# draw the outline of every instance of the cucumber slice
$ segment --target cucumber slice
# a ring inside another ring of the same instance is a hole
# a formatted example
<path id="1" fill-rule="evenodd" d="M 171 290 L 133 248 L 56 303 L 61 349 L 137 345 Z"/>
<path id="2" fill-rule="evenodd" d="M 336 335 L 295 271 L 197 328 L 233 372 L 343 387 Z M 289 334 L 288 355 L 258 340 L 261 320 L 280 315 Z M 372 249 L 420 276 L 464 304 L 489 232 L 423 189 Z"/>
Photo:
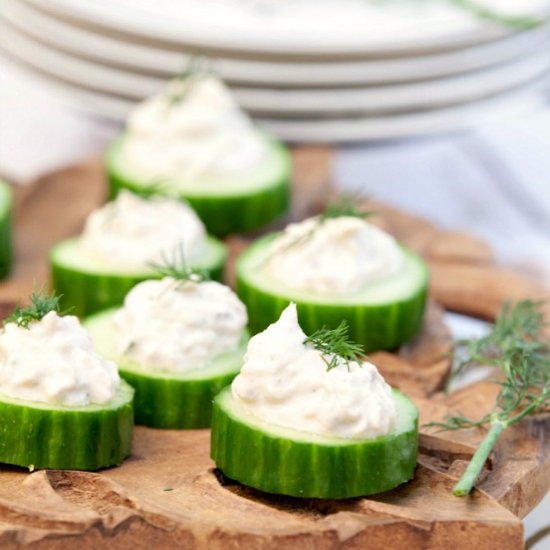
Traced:
<path id="1" fill-rule="evenodd" d="M 238 259 L 236 268 L 237 280 L 237 293 L 247 307 L 249 315 L 249 326 L 253 334 L 260 332 L 276 321 L 289 302 L 296 302 L 300 325 L 307 335 L 323 327 L 336 328 L 344 318 L 348 321 L 350 338 L 364 347 L 366 352 L 384 349 L 394 349 L 414 336 L 421 329 L 428 287 L 428 272 L 425 263 L 414 253 L 404 248 L 405 264 L 401 273 L 370 286 L 360 293 L 347 295 L 329 296 L 311 292 L 297 291 L 283 285 L 262 269 L 270 244 L 277 235 L 268 235 L 252 244 Z"/>
<path id="2" fill-rule="evenodd" d="M 64 407 L 43 403 L 14 399 L 0 394 L 0 462 L 30 468 L 93 470 L 119 464 L 130 454 L 133 428 L 133 398 L 134 390 L 122 380 L 119 389 L 111 402 L 104 405 L 91 405 L 83 407 Z"/>
<path id="3" fill-rule="evenodd" d="M 51 249 L 49 257 L 50 261 L 52 288 L 58 293 L 62 295 L 61 302 L 63 308 L 71 308 L 70 313 L 81 317 L 122 303 L 128 291 L 138 283 L 151 278 L 161 278 L 157 274 L 151 271 L 134 272 L 117 270 L 106 263 L 102 263 L 84 254 L 80 245 L 79 237 L 60 242 Z M 227 250 L 224 244 L 212 237 L 208 237 L 206 249 L 203 255 L 190 263 L 191 267 L 201 269 L 209 273 L 212 279 L 221 281 L 223 277 L 223 270 L 227 255 Z"/>
<path id="4" fill-rule="evenodd" d="M 177 374 L 147 369 L 117 355 L 112 327 L 112 318 L 116 311 L 111 309 L 97 314 L 84 321 L 84 325 L 91 335 L 97 350 L 103 356 L 112 360 L 118 364 L 120 376 L 136 389 L 135 402 L 135 418 L 137 424 L 158 428 L 171 429 L 188 429 L 209 427 L 211 423 L 212 401 L 219 391 L 231 383 L 241 368 L 249 337 L 248 331 L 244 331 L 238 349 L 215 359 L 210 366 L 181 374 Z"/>
<path id="5" fill-rule="evenodd" d="M 202 220 L 210 234 L 221 237 L 234 233 L 246 232 L 263 226 L 282 216 L 289 208 L 290 198 L 291 161 L 287 149 L 279 142 L 266 138 L 269 148 L 269 155 L 258 171 L 243 178 L 215 181 L 186 182 L 182 181 L 166 183 L 167 191 L 189 202 Z M 132 171 L 131 167 L 123 165 L 121 151 L 125 138 L 124 134 L 111 145 L 107 154 L 106 162 L 111 198 L 115 197 L 120 189 L 125 188 L 138 194 L 146 192 L 152 183 L 140 179 L 140 175 Z"/>
<path id="6" fill-rule="evenodd" d="M 0 180 L 0 279 L 4 278 L 9 274 L 11 270 L 13 250 L 12 249 L 12 211 L 13 199 L 11 187 L 6 183 Z"/>
<path id="7" fill-rule="evenodd" d="M 356 440 L 322 436 L 269 424 L 247 413 L 246 407 L 232 397 L 231 388 L 225 388 L 214 400 L 211 441 L 211 457 L 227 477 L 262 491 L 299 497 L 342 499 L 373 494 L 389 490 L 412 478 L 416 463 L 418 443 L 418 412 L 411 400 L 397 390 L 393 390 L 397 411 L 396 426 L 390 434 L 370 440 Z"/>

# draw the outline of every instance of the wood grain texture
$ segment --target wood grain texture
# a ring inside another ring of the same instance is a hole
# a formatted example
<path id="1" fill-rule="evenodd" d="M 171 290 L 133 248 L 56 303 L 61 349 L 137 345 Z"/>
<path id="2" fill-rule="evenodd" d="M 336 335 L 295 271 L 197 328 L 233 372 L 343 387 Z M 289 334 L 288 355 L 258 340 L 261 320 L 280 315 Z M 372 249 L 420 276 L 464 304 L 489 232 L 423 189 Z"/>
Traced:
<path id="1" fill-rule="evenodd" d="M 99 473 L 42 471 L 29 474 L 3 472 L 0 490 L 0 518 L 9 510 L 12 525 L 9 532 L 0 528 L 0 543 L 42 541 L 37 547 L 49 548 L 56 544 L 75 544 L 77 537 L 79 547 L 92 548 L 101 539 L 144 548 L 153 541 L 157 545 L 196 548 L 357 548 L 462 548 L 476 540 L 480 548 L 520 548 L 522 532 L 519 519 L 483 492 L 478 492 L 468 499 L 458 499 L 450 495 L 453 478 L 420 463 L 413 481 L 395 490 L 370 499 L 351 499 L 343 501 L 307 500 L 269 495 L 242 486 L 217 476 L 208 457 L 209 434 L 206 430 L 182 432 L 137 428 L 132 457 L 123 466 Z"/>
<path id="2" fill-rule="evenodd" d="M 414 480 L 394 490 L 374 497 L 335 501 L 274 496 L 250 489 L 222 477 L 209 458 L 209 431 L 173 431 L 136 428 L 132 455 L 122 466 L 95 473 L 63 471 L 39 471 L 31 473 L 7 466 L 0 469 L 0 547 L 9 548 L 29 543 L 34 548 L 95 548 L 108 545 L 113 548 L 266 549 L 436 549 L 440 548 L 513 549 L 523 548 L 521 519 L 540 500 L 550 485 L 549 415 L 533 418 L 506 432 L 486 466 L 475 491 L 468 498 L 458 499 L 449 492 L 483 434 L 483 429 L 444 433 L 422 430 L 419 463 Z M 395 353 L 378 353 L 371 356 L 388 380 L 411 395 L 419 407 L 422 422 L 443 418 L 450 410 L 476 417 L 490 409 L 497 387 L 483 381 L 447 395 L 440 391 L 450 368 L 451 338 L 443 322 L 441 306 L 492 320 L 505 299 L 548 295 L 534 282 L 496 267 L 487 245 L 466 235 L 437 230 L 432 224 L 377 203 L 377 222 L 426 257 L 432 268 L 432 298 L 422 335 Z M 47 278 L 46 250 L 57 240 L 80 230 L 84 216 L 104 199 L 103 173 L 99 162 L 89 162 L 48 176 L 37 184 L 17 191 L 17 263 L 13 277 L 0 285 L 0 313 L 4 314 L 11 303 L 25 298 L 34 284 Z M 326 200 L 329 152 L 322 149 L 300 150 L 296 155 L 296 195 L 291 220 L 317 212 Z M 231 238 L 232 257 L 247 244 L 247 238 Z"/>

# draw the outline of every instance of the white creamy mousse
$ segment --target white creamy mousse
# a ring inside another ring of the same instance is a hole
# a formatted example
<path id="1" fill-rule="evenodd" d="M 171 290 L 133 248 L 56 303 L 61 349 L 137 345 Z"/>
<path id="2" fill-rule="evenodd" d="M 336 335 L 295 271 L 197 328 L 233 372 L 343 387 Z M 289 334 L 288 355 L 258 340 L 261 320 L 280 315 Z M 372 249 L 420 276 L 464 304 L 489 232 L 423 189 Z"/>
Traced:
<path id="1" fill-rule="evenodd" d="M 202 185 L 212 181 L 229 182 L 251 173 L 262 166 L 268 152 L 268 146 L 264 137 L 255 127 L 248 115 L 241 110 L 229 90 L 219 78 L 206 74 L 196 74 L 183 79 L 172 81 L 167 90 L 141 103 L 129 117 L 126 134 L 121 151 L 121 164 L 141 181 L 158 179 L 176 182 L 189 182 L 200 181 Z"/>
<path id="2" fill-rule="evenodd" d="M 153 197 L 146 199 L 124 190 L 118 194 L 117 198 L 91 213 L 87 219 L 81 238 L 82 249 L 88 255 L 113 267 L 128 270 L 150 270 L 151 263 L 161 263 L 164 256 L 172 257 L 181 247 L 186 261 L 191 261 L 202 254 L 206 245 L 206 231 L 204 225 L 193 210 L 186 204 L 171 198 Z"/>
<path id="3" fill-rule="evenodd" d="M 95 350 L 90 336 L 75 316 L 60 316 L 55 312 L 49 312 L 41 320 L 31 322 L 28 328 L 18 326 L 16 323 L 7 323 L 0 333 L 0 393 L 13 398 L 71 407 L 84 406 L 92 404 L 105 404 L 113 398 L 120 383 L 117 367 L 112 361 L 105 360 Z"/>
<path id="4" fill-rule="evenodd" d="M 232 384 L 232 396 L 244 405 L 250 413 L 266 422 L 318 435 L 354 439 L 368 439 L 388 434 L 395 425 L 396 409 L 390 386 L 386 383 L 373 364 L 366 362 L 360 364 L 338 360 L 336 367 L 329 370 L 322 354 L 310 344 L 304 344 L 306 336 L 298 324 L 296 306 L 292 303 L 283 312 L 279 320 L 261 333 L 251 338 L 241 371 Z"/>
<path id="5" fill-rule="evenodd" d="M 127 295 L 123 306 L 115 315 L 113 320 L 118 354 L 129 359 L 146 368 L 176 373 L 183 373 L 208 366 L 210 362 L 219 356 L 237 349 L 248 320 L 245 306 L 230 288 L 213 281 L 202 282 L 182 281 L 167 277 L 161 280 L 151 280 L 138 284 Z"/>
<path id="6" fill-rule="evenodd" d="M 268 252 L 270 258 L 265 268 L 271 276 L 292 289 L 330 294 L 356 293 L 364 289 L 369 285 L 383 280 L 399 273 L 403 267 L 404 261 L 403 251 L 393 237 L 361 218 L 342 216 L 321 221 L 317 218 L 311 218 L 302 222 L 288 225 L 283 232 L 272 244 Z"/>

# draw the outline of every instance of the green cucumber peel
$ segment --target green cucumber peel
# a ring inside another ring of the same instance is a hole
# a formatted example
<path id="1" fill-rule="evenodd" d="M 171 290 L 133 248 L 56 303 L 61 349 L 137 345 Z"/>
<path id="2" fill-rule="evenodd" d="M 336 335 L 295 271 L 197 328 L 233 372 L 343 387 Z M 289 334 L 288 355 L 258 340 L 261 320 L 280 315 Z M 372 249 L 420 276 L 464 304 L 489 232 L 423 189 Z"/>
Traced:
<path id="1" fill-rule="evenodd" d="M 0 179 L 0 279 L 7 277 L 10 273 L 13 261 L 13 243 L 12 235 L 13 231 L 12 224 L 13 196 L 11 187 L 5 182 Z"/>
<path id="2" fill-rule="evenodd" d="M 97 262 L 83 253 L 80 247 L 78 238 L 64 240 L 52 248 L 49 254 L 52 286 L 62 296 L 61 303 L 63 307 L 72 307 L 72 314 L 82 317 L 122 304 L 127 293 L 137 284 L 146 280 L 162 278 L 164 274 L 153 267 L 142 271 L 117 270 L 105 263 Z M 209 236 L 206 245 L 206 249 L 203 255 L 189 263 L 190 270 L 207 274 L 211 279 L 219 281 L 223 279 L 224 269 L 227 256 L 227 247 L 216 238 Z"/>
<path id="3" fill-rule="evenodd" d="M 300 325 L 308 335 L 324 327 L 334 329 L 345 319 L 349 326 L 349 338 L 362 346 L 366 353 L 380 349 L 392 350 L 413 338 L 421 330 L 428 288 L 428 271 L 425 263 L 415 254 L 404 247 L 405 266 L 402 273 L 370 286 L 364 291 L 356 294 L 327 296 L 312 292 L 297 291 L 283 285 L 268 275 L 263 268 L 270 244 L 277 235 L 269 235 L 258 240 L 242 253 L 236 263 L 236 286 L 238 295 L 247 307 L 249 314 L 249 324 L 252 334 L 260 332 L 278 319 L 281 313 L 291 301 L 297 304 Z"/>
<path id="4" fill-rule="evenodd" d="M 134 421 L 133 414 L 133 389 L 122 379 L 114 398 L 108 404 L 79 407 L 66 407 L 31 401 L 16 399 L 0 394 L 0 462 L 32 469 L 42 468 L 55 469 L 96 470 L 100 468 L 118 465 L 130 454 Z"/>
<path id="5" fill-rule="evenodd" d="M 135 423 L 151 427 L 167 429 L 189 429 L 206 428 L 210 426 L 212 413 L 212 402 L 217 393 L 231 383 L 240 370 L 249 338 L 248 330 L 243 332 L 239 346 L 236 350 L 213 360 L 209 366 L 179 374 L 141 366 L 117 353 L 112 326 L 112 318 L 118 310 L 112 309 L 92 315 L 82 323 L 91 335 L 98 352 L 118 364 L 120 376 L 128 382 L 135 390 Z"/>
<path id="6" fill-rule="evenodd" d="M 149 196 L 152 191 L 156 194 L 179 198 L 189 203 L 202 220 L 210 234 L 219 237 L 255 230 L 272 222 L 284 215 L 290 206 L 291 159 L 289 152 L 283 144 L 268 137 L 265 138 L 268 145 L 269 155 L 257 172 L 231 181 L 202 181 L 198 182 L 166 181 L 158 179 L 154 181 L 144 181 L 127 166 L 123 164 L 121 152 L 125 137 L 123 133 L 111 146 L 107 152 L 106 163 L 111 198 L 115 197 L 121 189 L 127 189 L 139 195 Z"/>
<path id="7" fill-rule="evenodd" d="M 225 476 L 262 491 L 299 497 L 339 499 L 370 495 L 389 490 L 411 479 L 416 465 L 418 442 L 418 411 L 412 402 L 399 391 L 393 390 L 397 411 L 396 425 L 388 435 L 368 440 L 357 440 L 323 436 L 282 427 L 265 422 L 253 416 L 232 396 L 231 388 L 226 388 L 215 398 L 211 437 L 211 456 Z"/>

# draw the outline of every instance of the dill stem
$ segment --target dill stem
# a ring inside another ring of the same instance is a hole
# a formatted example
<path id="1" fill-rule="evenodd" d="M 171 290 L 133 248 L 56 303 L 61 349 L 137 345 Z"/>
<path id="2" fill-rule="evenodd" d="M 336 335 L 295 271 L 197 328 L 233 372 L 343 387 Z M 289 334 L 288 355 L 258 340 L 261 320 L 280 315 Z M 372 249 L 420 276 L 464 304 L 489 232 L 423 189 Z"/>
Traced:
<path id="1" fill-rule="evenodd" d="M 480 18 L 495 22 L 509 27 L 521 29 L 527 29 L 535 27 L 541 24 L 544 20 L 537 16 L 523 15 L 517 15 L 519 16 L 502 14 L 487 7 L 477 0 L 452 0 L 452 3 L 470 12 Z"/>
<path id="2" fill-rule="evenodd" d="M 467 467 L 463 475 L 453 489 L 453 495 L 461 497 L 467 495 L 472 489 L 485 463 L 501 434 L 504 429 L 508 426 L 508 422 L 500 419 L 496 416 L 491 419 L 490 428 L 486 435 L 478 447 Z"/>

